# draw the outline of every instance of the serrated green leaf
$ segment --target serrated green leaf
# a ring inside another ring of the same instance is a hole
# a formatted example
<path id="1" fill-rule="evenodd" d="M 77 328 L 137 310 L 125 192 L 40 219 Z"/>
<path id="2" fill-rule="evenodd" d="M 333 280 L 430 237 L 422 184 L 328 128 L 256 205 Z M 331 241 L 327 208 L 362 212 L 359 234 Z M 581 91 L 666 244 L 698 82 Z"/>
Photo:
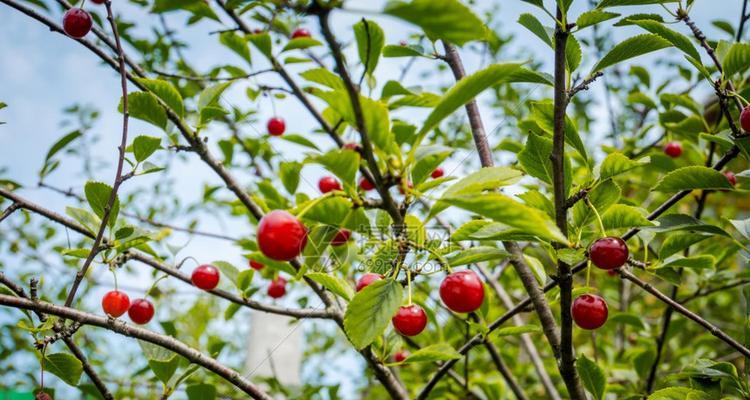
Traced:
<path id="1" fill-rule="evenodd" d="M 133 152 L 134 156 L 138 162 L 143 162 L 157 150 L 161 148 L 161 139 L 156 137 L 142 135 L 135 138 L 132 145 Z"/>
<path id="2" fill-rule="evenodd" d="M 670 387 L 658 390 L 648 396 L 647 400 L 711 400 L 712 398 L 710 395 L 702 391 L 685 387 Z"/>
<path id="3" fill-rule="evenodd" d="M 354 292 L 350 285 L 345 281 L 339 277 L 331 274 L 319 272 L 309 272 L 305 276 L 320 284 L 328 290 L 338 295 L 346 300 L 351 300 L 354 295 Z"/>
<path id="4" fill-rule="evenodd" d="M 177 89 L 168 81 L 156 79 L 137 78 L 137 82 L 146 88 L 149 92 L 153 94 L 163 101 L 166 105 L 180 117 L 183 117 L 185 111 L 182 97 Z"/>
<path id="5" fill-rule="evenodd" d="M 546 44 L 552 48 L 553 44 L 550 34 L 548 32 L 548 28 L 544 27 L 540 21 L 533 15 L 529 13 L 525 13 L 520 15 L 517 22 L 529 30 Z"/>
<path id="6" fill-rule="evenodd" d="M 461 358 L 461 354 L 448 344 L 446 343 L 439 343 L 433 345 L 427 346 L 420 349 L 409 355 L 403 362 L 404 364 L 408 363 L 429 362 L 447 361 Z"/>
<path id="7" fill-rule="evenodd" d="M 400 306 L 403 298 L 403 290 L 400 283 L 391 279 L 383 279 L 370 284 L 356 294 L 348 305 L 344 318 L 344 328 L 351 342 L 358 350 L 367 346 L 383 333 Z"/>
<path id="8" fill-rule="evenodd" d="M 520 180 L 522 176 L 521 171 L 506 167 L 485 167 L 462 178 L 445 190 L 441 198 L 433 206 L 428 217 L 430 219 L 446 208 L 447 204 L 441 200 L 442 198 L 472 193 L 478 193 L 485 190 L 494 189 L 513 184 Z"/>
<path id="9" fill-rule="evenodd" d="M 506 336 L 518 336 L 523 334 L 540 333 L 542 332 L 540 327 L 536 325 L 523 325 L 519 326 L 507 327 L 498 329 L 496 334 L 501 337 Z"/>
<path id="10" fill-rule="evenodd" d="M 537 83 L 550 85 L 551 83 L 547 77 L 539 73 L 526 69 L 520 64 L 509 63 L 507 64 L 495 64 L 483 70 L 477 72 L 462 79 L 446 92 L 438 104 L 426 119 L 419 133 L 422 136 L 437 126 L 442 120 L 467 103 L 483 91 L 491 87 L 505 83 L 523 82 L 528 83 Z"/>
<path id="11" fill-rule="evenodd" d="M 620 188 L 613 181 L 604 181 L 591 191 L 587 196 L 589 201 L 596 209 L 600 215 L 606 212 L 608 209 L 619 201 L 621 194 Z M 595 222 L 595 214 L 589 205 L 584 201 L 580 201 L 573 206 L 573 225 L 579 228 Z"/>
<path id="12" fill-rule="evenodd" d="M 453 254 L 446 257 L 446 261 L 453 267 L 487 261 L 502 259 L 506 258 L 510 255 L 506 251 L 492 246 L 475 246 L 470 248 L 461 250 Z"/>
<path id="13" fill-rule="evenodd" d="M 206 107 L 213 106 L 218 103 L 220 97 L 223 93 L 233 82 L 228 82 L 220 83 L 210 86 L 203 90 L 199 96 L 198 103 L 198 110 L 202 112 Z"/>
<path id="14" fill-rule="evenodd" d="M 583 13 L 577 18 L 576 22 L 576 26 L 579 30 L 587 27 L 595 25 L 601 22 L 615 18 L 621 15 L 620 14 L 594 9 L 595 10 L 590 10 Z"/>
<path id="15" fill-rule="evenodd" d="M 112 193 L 112 188 L 108 185 L 101 182 L 89 181 L 85 184 L 84 193 L 86 198 L 91 208 L 100 219 L 103 218 L 104 211 L 108 204 Z M 109 214 L 108 226 L 112 227 L 115 225 L 119 212 L 120 206 L 119 197 L 116 195 Z"/>
<path id="16" fill-rule="evenodd" d="M 315 68 L 303 72 L 299 75 L 308 81 L 320 84 L 335 90 L 345 90 L 345 86 L 342 79 L 337 75 L 327 69 L 323 68 Z"/>
<path id="17" fill-rule="evenodd" d="M 149 92 L 133 92 L 128 94 L 128 111 L 130 116 L 150 123 L 162 129 L 166 128 L 167 120 L 167 116 L 166 112 L 159 102 L 156 96 Z M 117 111 L 123 112 L 122 98 Z"/>
<path id="18" fill-rule="evenodd" d="M 437 145 L 432 145 L 430 146 L 420 146 L 415 153 L 415 158 L 416 162 L 411 172 L 412 182 L 414 185 L 418 185 L 425 181 L 430 175 L 453 151 L 453 149 L 448 147 Z"/>
<path id="19" fill-rule="evenodd" d="M 638 160 L 631 160 L 621 153 L 611 153 L 603 160 L 598 169 L 595 170 L 595 176 L 602 180 L 606 180 L 634 169 L 647 164 L 650 162 L 650 158 L 646 157 Z"/>
<path id="20" fill-rule="evenodd" d="M 442 39 L 460 45 L 473 40 L 484 40 L 487 36 L 487 30 L 482 20 L 468 7 L 457 0 L 413 0 L 409 2 L 401 1 L 394 1 L 387 4 L 383 13 L 397 17 L 421 27 L 426 35 L 432 39 Z"/>
<path id="21" fill-rule="evenodd" d="M 658 50 L 672 46 L 669 41 L 656 34 L 641 34 L 622 41 L 609 51 L 592 69 L 592 73 L 599 71 L 623 61 Z"/>
<path id="22" fill-rule="evenodd" d="M 606 376 L 604 372 L 595 362 L 588 359 L 585 355 L 581 354 L 576 360 L 576 369 L 577 369 L 582 382 L 587 391 L 593 395 L 594 399 L 601 400 L 604 396 L 606 385 Z"/>
<path id="23" fill-rule="evenodd" d="M 186 393 L 188 397 L 188 400 L 212 400 L 216 399 L 217 391 L 215 386 L 208 384 L 202 383 L 197 384 L 192 384 L 186 387 Z"/>
<path id="24" fill-rule="evenodd" d="M 404 57 L 411 57 L 424 56 L 421 47 L 413 46 L 389 45 L 385 45 L 382 52 L 383 57 L 389 58 Z"/>
<path id="25" fill-rule="evenodd" d="M 668 214 L 657 219 L 658 226 L 647 228 L 651 231 L 659 233 L 678 231 L 701 232 L 729 237 L 730 235 L 721 228 L 707 223 L 685 214 Z"/>
<path id="26" fill-rule="evenodd" d="M 652 190 L 664 192 L 676 192 L 684 190 L 707 189 L 719 190 L 720 189 L 726 189 L 731 190 L 733 187 L 722 173 L 711 168 L 700 166 L 689 166 L 674 170 L 663 177 Z"/>
<path id="27" fill-rule="evenodd" d="M 73 355 L 65 353 L 52 353 L 44 356 L 44 370 L 53 374 L 69 385 L 76 386 L 80 380 L 83 369 L 82 363 Z"/>
<path id="28" fill-rule="evenodd" d="M 299 37 L 288 41 L 284 48 L 283 47 L 282 52 L 298 49 L 306 49 L 312 47 L 320 46 L 323 44 L 316 39 L 309 37 Z"/>
<path id="29" fill-rule="evenodd" d="M 249 47 L 246 38 L 240 35 L 233 31 L 222 32 L 219 36 L 219 40 L 221 44 L 222 44 L 234 52 L 247 62 L 248 64 L 252 64 L 251 55 Z"/>
<path id="30" fill-rule="evenodd" d="M 336 149 L 315 158 L 315 162 L 316 162 L 322 165 L 329 171 L 335 174 L 343 183 L 352 186 L 356 185 L 355 184 L 356 173 L 359 167 L 361 157 L 359 153 L 351 151 Z"/>
<path id="31" fill-rule="evenodd" d="M 237 280 L 239 271 L 235 266 L 228 262 L 222 261 L 214 261 L 210 264 L 218 268 L 222 275 L 228 279 L 236 286 L 238 282 Z"/>
<path id="32" fill-rule="evenodd" d="M 604 225 L 605 229 L 615 229 L 652 226 L 656 224 L 646 218 L 646 211 L 640 208 L 635 207 L 623 204 L 615 204 L 608 209 L 602 216 L 602 221 Z"/>
<path id="33" fill-rule="evenodd" d="M 623 6 L 631 6 L 644 5 L 657 4 L 677 2 L 679 0 L 602 0 L 597 6 L 596 8 L 601 8 Z"/>
<path id="34" fill-rule="evenodd" d="M 356 41 L 360 60 L 365 67 L 366 73 L 372 74 L 378 64 L 379 58 L 385 42 L 384 32 L 380 26 L 372 20 L 368 20 L 363 18 L 353 26 Z"/>
<path id="35" fill-rule="evenodd" d="M 644 19 L 632 22 L 651 33 L 656 34 L 670 42 L 675 47 L 679 49 L 695 60 L 700 60 L 700 56 L 697 50 L 690 40 L 682 34 L 666 27 L 663 23 L 651 20 Z"/>
<path id="36" fill-rule="evenodd" d="M 734 43 L 724 57 L 722 62 L 724 75 L 729 78 L 738 73 L 744 73 L 750 66 L 750 43 Z"/>

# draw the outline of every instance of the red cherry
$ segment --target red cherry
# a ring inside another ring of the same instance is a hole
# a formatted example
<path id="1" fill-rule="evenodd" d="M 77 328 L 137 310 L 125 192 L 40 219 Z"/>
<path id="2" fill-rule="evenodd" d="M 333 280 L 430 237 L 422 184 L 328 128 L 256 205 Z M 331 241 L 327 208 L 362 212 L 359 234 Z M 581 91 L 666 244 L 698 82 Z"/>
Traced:
<path id="1" fill-rule="evenodd" d="M 318 185 L 320 191 L 324 194 L 336 190 L 342 190 L 342 187 L 339 181 L 335 178 L 331 176 L 325 176 L 319 180 Z"/>
<path id="2" fill-rule="evenodd" d="M 220 279 L 220 274 L 218 269 L 214 266 L 209 264 L 204 264 L 206 265 L 201 265 L 194 270 L 191 277 L 192 282 L 195 286 L 199 288 L 207 291 L 212 290 L 217 286 Z"/>
<path id="3" fill-rule="evenodd" d="M 575 299 L 571 307 L 571 311 L 572 317 L 575 322 L 580 328 L 590 330 L 596 329 L 600 327 L 607 321 L 608 315 L 608 306 L 604 299 L 596 295 L 584 294 Z"/>
<path id="4" fill-rule="evenodd" d="M 417 335 L 423 331 L 427 323 L 427 317 L 425 311 L 418 305 L 414 304 L 409 306 L 401 306 L 396 314 L 392 319 L 392 323 L 395 329 L 401 334 L 405 336 L 413 336 Z"/>
<path id="5" fill-rule="evenodd" d="M 135 299 L 128 311 L 128 314 L 132 322 L 142 325 L 148 323 L 152 318 L 154 314 L 154 308 L 153 304 L 149 301 L 145 299 Z"/>
<path id="6" fill-rule="evenodd" d="M 607 237 L 596 240 L 589 249 L 589 258 L 598 268 L 607 270 L 614 269 L 621 267 L 626 263 L 629 255 L 629 251 L 627 245 L 621 238 L 615 237 Z"/>
<path id="7" fill-rule="evenodd" d="M 294 39 L 306 37 L 311 37 L 311 34 L 309 30 L 305 28 L 298 28 L 293 31 L 293 32 L 291 36 L 292 39 Z"/>
<path id="8" fill-rule="evenodd" d="M 683 151 L 681 143 L 676 141 L 671 141 L 673 142 L 668 142 L 664 147 L 664 153 L 669 156 L 673 158 L 679 158 Z"/>
<path id="9" fill-rule="evenodd" d="M 105 2 L 105 0 L 91 0 L 93 3 L 98 4 L 104 4 Z"/>
<path id="10" fill-rule="evenodd" d="M 270 283 L 267 289 L 267 293 L 269 297 L 275 298 L 279 298 L 285 295 L 286 291 L 285 284 L 286 286 L 287 280 L 284 278 L 279 276 Z"/>
<path id="11" fill-rule="evenodd" d="M 382 279 L 383 277 L 382 275 L 373 273 L 365 273 L 357 282 L 356 287 L 356 291 L 358 292 L 367 286 L 368 286 L 374 282 Z"/>
<path id="12" fill-rule="evenodd" d="M 264 32 L 265 31 L 261 28 L 256 28 L 252 30 L 253 34 L 260 34 Z"/>
<path id="13" fill-rule="evenodd" d="M 409 355 L 409 352 L 405 350 L 399 350 L 394 354 L 393 358 L 395 362 L 401 362 L 405 360 Z"/>
<path id="14" fill-rule="evenodd" d="M 747 105 L 742 111 L 740 117 L 740 124 L 742 128 L 745 132 L 750 132 L 750 105 Z"/>
<path id="15" fill-rule="evenodd" d="M 250 268 L 254 269 L 254 270 L 258 271 L 262 270 L 265 266 L 265 265 L 261 263 L 254 260 L 249 260 L 249 264 Z"/>
<path id="16" fill-rule="evenodd" d="M 732 186 L 736 186 L 737 181 L 736 176 L 732 171 L 727 171 L 723 172 L 724 175 Z"/>
<path id="17" fill-rule="evenodd" d="M 92 25 L 92 19 L 88 12 L 79 8 L 71 8 L 63 15 L 63 29 L 66 34 L 74 38 L 80 39 L 90 32 Z"/>
<path id="18" fill-rule="evenodd" d="M 345 143 L 342 147 L 343 149 L 357 151 L 357 152 L 361 150 L 361 146 L 357 143 L 351 142 L 347 142 L 349 143 Z"/>
<path id="19" fill-rule="evenodd" d="M 307 242 L 307 230 L 301 221 L 286 211 L 280 210 L 273 210 L 264 216 L 259 223 L 257 233 L 257 239 L 260 250 L 266 256 L 277 261 L 290 261 L 299 255 L 304 248 Z"/>
<path id="20" fill-rule="evenodd" d="M 484 288 L 481 280 L 477 274 L 469 269 L 449 274 L 442 282 L 439 290 L 440 296 L 445 305 L 452 311 L 460 313 L 467 313 L 472 312 L 480 308 L 484 299 Z"/>
<path id="21" fill-rule="evenodd" d="M 431 173 L 431 177 L 435 179 L 442 177 L 444 175 L 444 171 L 443 168 L 439 167 L 438 167 Z"/>
<path id="22" fill-rule="evenodd" d="M 330 242 L 332 246 L 340 246 L 346 244 L 349 240 L 351 236 L 351 231 L 350 231 L 346 229 L 340 229 L 334 238 Z"/>
<path id="23" fill-rule="evenodd" d="M 105 294 L 102 299 L 102 308 L 105 313 L 115 318 L 119 317 L 125 313 L 130 305 L 130 301 L 128 296 L 126 293 L 116 290 L 112 290 Z"/>
<path id="24" fill-rule="evenodd" d="M 267 129 L 270 135 L 275 136 L 280 136 L 284 134 L 285 130 L 285 122 L 283 118 L 278 117 L 274 117 L 269 119 L 267 123 Z"/>
<path id="25" fill-rule="evenodd" d="M 360 181 L 359 184 L 360 188 L 364 190 L 364 191 L 368 191 L 374 189 L 375 187 L 372 182 L 371 182 L 367 179 L 363 177 Z"/>

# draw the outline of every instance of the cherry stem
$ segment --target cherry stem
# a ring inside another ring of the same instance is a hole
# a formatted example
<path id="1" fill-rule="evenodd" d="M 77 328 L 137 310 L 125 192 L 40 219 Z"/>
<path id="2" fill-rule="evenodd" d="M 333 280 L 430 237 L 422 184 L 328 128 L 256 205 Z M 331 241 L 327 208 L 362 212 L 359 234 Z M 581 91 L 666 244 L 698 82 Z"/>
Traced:
<path id="1" fill-rule="evenodd" d="M 117 277 L 116 273 L 114 269 L 110 269 L 113 275 L 114 279 L 114 287 L 117 292 L 118 289 L 118 284 Z"/>
<path id="2" fill-rule="evenodd" d="M 590 287 L 590 281 L 591 265 L 591 261 L 589 258 L 587 261 L 586 284 L 586 288 Z"/>
<path id="3" fill-rule="evenodd" d="M 585 199 L 586 204 L 591 208 L 591 209 L 595 215 L 596 218 L 600 229 L 603 236 L 606 237 L 607 235 L 606 231 L 604 227 L 603 222 L 599 213 L 596 208 L 587 196 Z"/>
<path id="4" fill-rule="evenodd" d="M 165 274 L 163 275 L 154 281 L 150 288 L 145 292 L 144 297 L 148 297 L 151 292 L 156 286 L 160 281 L 168 277 L 168 276 L 169 275 Z"/>
<path id="5" fill-rule="evenodd" d="M 407 275 L 408 295 L 408 305 L 411 306 L 412 304 L 412 294 L 411 275 L 411 271 L 407 267 L 406 271 Z"/>

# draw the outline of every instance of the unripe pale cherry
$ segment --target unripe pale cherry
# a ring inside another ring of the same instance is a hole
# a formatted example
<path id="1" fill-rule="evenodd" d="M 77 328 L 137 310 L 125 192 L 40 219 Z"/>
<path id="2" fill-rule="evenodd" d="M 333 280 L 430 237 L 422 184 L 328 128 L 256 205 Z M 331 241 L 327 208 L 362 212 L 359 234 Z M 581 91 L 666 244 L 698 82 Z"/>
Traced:
<path id="1" fill-rule="evenodd" d="M 595 241 L 589 249 L 589 257 L 594 265 L 601 269 L 609 270 L 622 267 L 628 261 L 629 251 L 627 245 L 620 237 L 605 237 Z"/>
<path id="2" fill-rule="evenodd" d="M 277 261 L 290 261 L 299 255 L 304 248 L 307 242 L 307 228 L 295 216 L 283 210 L 273 210 L 267 214 L 260 220 L 257 231 L 257 237 L 258 245 L 261 251 L 265 256 Z"/>
<path id="3" fill-rule="evenodd" d="M 135 299 L 128 310 L 128 314 L 132 322 L 142 325 L 147 323 L 151 320 L 154 315 L 155 310 L 153 304 L 149 300 L 145 299 Z"/>
<path id="4" fill-rule="evenodd" d="M 360 290 L 376 281 L 380 280 L 384 277 L 382 275 L 374 273 L 365 273 L 357 282 L 356 287 L 356 291 L 359 292 Z"/>
<path id="5" fill-rule="evenodd" d="M 597 295 L 589 294 L 583 294 L 575 299 L 571 307 L 571 311 L 572 317 L 575 322 L 580 328 L 590 330 L 596 329 L 600 327 L 607 321 L 608 315 L 608 307 L 606 301 Z"/>
<path id="6" fill-rule="evenodd" d="M 747 105 L 742 111 L 740 117 L 740 124 L 742 129 L 746 132 L 750 133 L 750 105 Z"/>
<path id="7" fill-rule="evenodd" d="M 279 276 L 270 283 L 267 289 L 267 293 L 269 297 L 275 298 L 279 298 L 285 295 L 286 291 L 286 287 L 287 280 L 284 278 Z"/>
<path id="8" fill-rule="evenodd" d="M 74 38 L 78 39 L 82 38 L 90 32 L 93 23 L 90 14 L 84 10 L 79 8 L 71 8 L 63 15 L 63 29 L 66 34 Z"/>
<path id="9" fill-rule="evenodd" d="M 664 153 L 670 157 L 675 158 L 676 158 L 680 157 L 683 151 L 681 143 L 676 141 L 671 141 L 666 144 L 664 148 Z"/>
<path id="10" fill-rule="evenodd" d="M 205 264 L 197 267 L 193 272 L 191 278 L 192 284 L 201 289 L 208 291 L 212 290 L 217 287 L 220 278 L 220 274 L 218 268 L 209 264 Z"/>
<path id="11" fill-rule="evenodd" d="M 320 179 L 318 183 L 319 190 L 324 194 L 335 190 L 341 191 L 342 189 L 341 183 L 335 178 L 331 176 L 325 176 Z"/>
<path id="12" fill-rule="evenodd" d="M 351 236 L 351 231 L 342 228 L 338 232 L 335 237 L 331 240 L 331 245 L 334 246 L 340 246 L 346 244 L 349 240 Z"/>
<path id="13" fill-rule="evenodd" d="M 392 323 L 396 331 L 405 336 L 415 336 L 422 332 L 426 326 L 427 322 L 427 317 L 425 312 L 421 306 L 414 304 L 407 306 L 401 306 L 396 314 L 392 319 Z"/>
<path id="14" fill-rule="evenodd" d="M 258 271 L 262 270 L 265 266 L 265 265 L 261 263 L 251 259 L 250 261 L 249 259 L 249 264 L 250 268 L 254 269 L 254 270 Z"/>
<path id="15" fill-rule="evenodd" d="M 452 273 L 445 277 L 440 286 L 439 293 L 443 302 L 450 310 L 460 313 L 470 313 L 480 308 L 484 299 L 484 288 L 481 280 L 477 274 L 471 270 L 465 270 Z"/>
<path id="16" fill-rule="evenodd" d="M 105 294 L 102 299 L 102 309 L 106 314 L 116 318 L 124 314 L 130 306 L 130 301 L 128 295 L 122 291 L 112 290 Z"/>
<path id="17" fill-rule="evenodd" d="M 444 176 L 444 172 L 443 168 L 439 167 L 438 167 L 431 173 L 431 177 L 434 179 L 440 178 L 440 177 Z"/>
<path id="18" fill-rule="evenodd" d="M 284 119 L 279 117 L 274 117 L 269 119 L 267 123 L 267 129 L 269 134 L 273 136 L 280 136 L 284 134 L 286 128 Z"/>

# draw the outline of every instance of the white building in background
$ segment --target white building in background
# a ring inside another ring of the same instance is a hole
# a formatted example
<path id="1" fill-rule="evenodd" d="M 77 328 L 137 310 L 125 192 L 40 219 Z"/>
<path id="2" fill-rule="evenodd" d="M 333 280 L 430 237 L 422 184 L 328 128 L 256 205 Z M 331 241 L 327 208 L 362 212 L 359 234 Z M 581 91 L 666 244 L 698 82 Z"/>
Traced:
<path id="1" fill-rule="evenodd" d="M 247 352 L 245 366 L 245 375 L 251 377 L 276 377 L 279 382 L 285 385 L 301 385 L 301 372 L 303 328 L 300 320 L 268 313 L 252 311 L 250 321 L 250 331 L 246 348 Z"/>

